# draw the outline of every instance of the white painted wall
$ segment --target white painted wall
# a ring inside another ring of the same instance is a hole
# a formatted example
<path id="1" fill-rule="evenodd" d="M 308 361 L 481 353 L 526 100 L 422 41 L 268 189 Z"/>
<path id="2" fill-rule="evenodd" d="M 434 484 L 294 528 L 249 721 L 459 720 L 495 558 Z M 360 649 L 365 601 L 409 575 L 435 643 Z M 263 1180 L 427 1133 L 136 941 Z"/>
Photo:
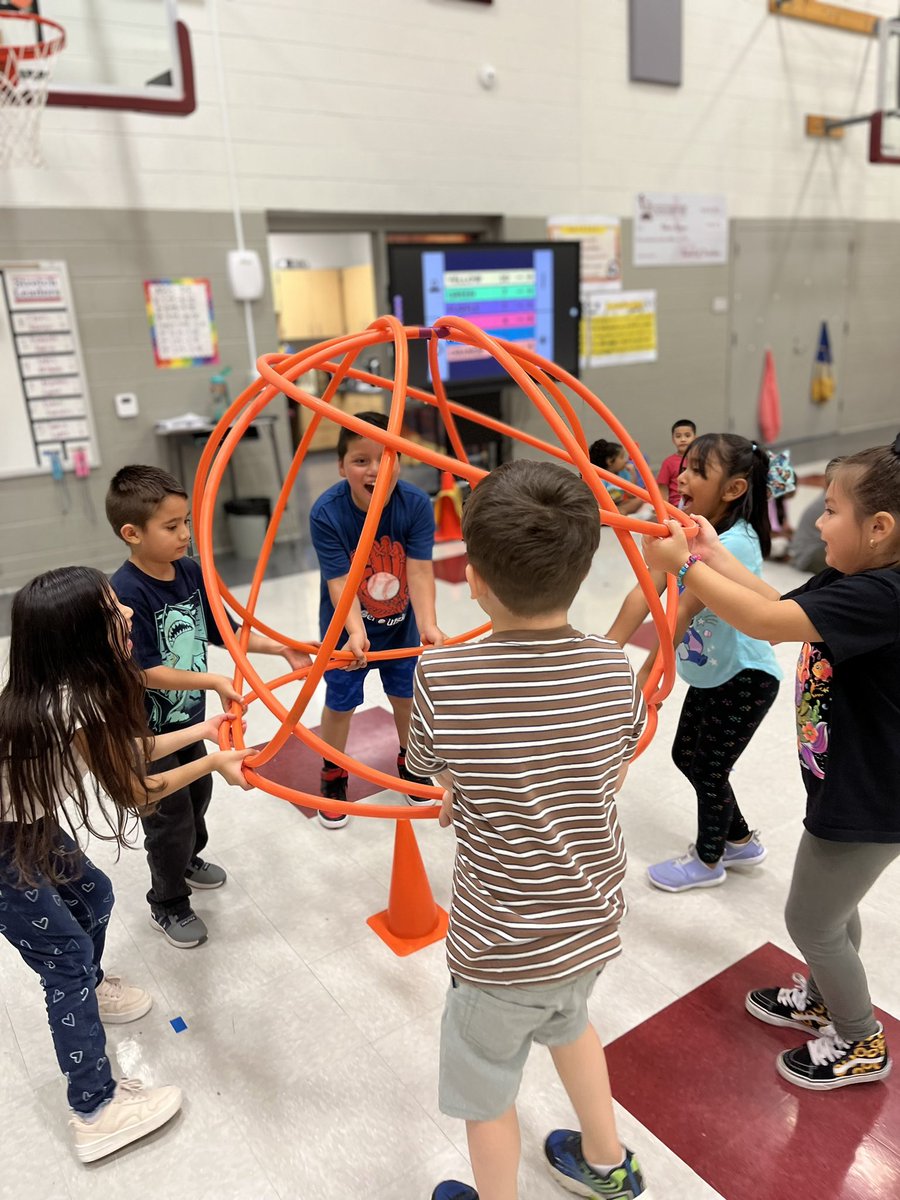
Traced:
<path id="1" fill-rule="evenodd" d="M 870 109 L 874 92 L 875 41 L 769 15 L 766 0 L 685 0 L 685 83 L 679 90 L 627 82 L 627 6 L 624 0 L 500 0 L 490 7 L 448 0 L 217 0 L 241 206 L 248 210 L 540 213 L 576 209 L 629 213 L 636 190 L 724 191 L 733 216 L 894 218 L 900 207 L 900 170 L 866 163 L 866 127 L 849 130 L 842 143 L 808 142 L 801 132 L 806 111 L 845 115 Z M 211 0 L 182 0 L 181 11 L 193 34 L 200 106 L 187 120 L 51 108 L 44 118 L 45 169 L 20 168 L 0 176 L 0 206 L 226 209 L 230 204 L 211 28 Z M 896 0 L 855 0 L 856 7 L 894 16 Z M 497 69 L 497 87 L 485 92 L 476 77 L 485 61 Z"/>

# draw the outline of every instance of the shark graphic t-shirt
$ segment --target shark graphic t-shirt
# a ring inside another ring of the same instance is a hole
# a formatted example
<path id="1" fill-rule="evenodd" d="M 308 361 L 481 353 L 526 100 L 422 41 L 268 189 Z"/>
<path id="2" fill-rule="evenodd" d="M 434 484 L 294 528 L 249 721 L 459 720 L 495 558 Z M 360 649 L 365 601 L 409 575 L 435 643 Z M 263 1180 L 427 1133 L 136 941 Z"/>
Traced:
<path id="1" fill-rule="evenodd" d="M 877 569 L 846 576 L 830 567 L 782 598 L 793 600 L 803 609 L 823 640 L 804 644 L 799 655 L 795 692 L 798 746 L 807 799 L 806 829 L 817 837 L 832 841 L 900 843 L 900 635 L 900 569 Z"/>
<path id="2" fill-rule="evenodd" d="M 175 578 L 168 581 L 155 579 L 127 560 L 111 577 L 110 582 L 121 602 L 133 609 L 132 630 L 133 655 L 139 667 L 146 671 L 160 665 L 184 671 L 203 672 L 207 671 L 207 646 L 210 641 L 221 646 L 223 642 L 210 609 L 199 563 L 185 557 L 174 562 Z M 205 718 L 205 692 L 199 689 L 180 691 L 148 689 L 145 694 L 150 729 L 155 733 L 169 732 L 202 722 Z"/>

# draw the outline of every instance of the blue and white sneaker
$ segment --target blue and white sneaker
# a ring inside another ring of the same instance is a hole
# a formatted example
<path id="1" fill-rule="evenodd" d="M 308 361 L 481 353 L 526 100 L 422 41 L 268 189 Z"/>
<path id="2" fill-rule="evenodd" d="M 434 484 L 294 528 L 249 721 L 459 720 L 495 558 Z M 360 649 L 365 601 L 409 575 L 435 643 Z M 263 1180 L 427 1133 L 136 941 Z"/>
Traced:
<path id="1" fill-rule="evenodd" d="M 761 842 L 758 831 L 752 831 L 750 840 L 745 843 L 726 842 L 722 860 L 722 864 L 726 869 L 733 866 L 753 866 L 762 862 L 767 856 L 767 850 Z"/>
<path id="2" fill-rule="evenodd" d="M 635 1153 L 626 1149 L 622 1165 L 613 1169 L 608 1175 L 601 1175 L 590 1166 L 583 1156 L 581 1134 L 576 1131 L 560 1129 L 550 1133 L 546 1139 L 544 1148 L 550 1171 L 554 1178 L 569 1191 L 587 1197 L 595 1197 L 601 1200 L 635 1200 L 640 1197 L 650 1200 Z"/>
<path id="3" fill-rule="evenodd" d="M 714 887 L 723 884 L 726 878 L 724 865 L 721 860 L 712 869 L 697 857 L 695 846 L 691 844 L 687 854 L 655 864 L 648 868 L 648 875 L 651 882 L 657 888 L 670 892 L 679 892 L 696 888 Z"/>
<path id="4" fill-rule="evenodd" d="M 438 1184 L 432 1193 L 431 1200 L 478 1200 L 478 1193 L 471 1186 L 456 1180 L 447 1180 Z"/>

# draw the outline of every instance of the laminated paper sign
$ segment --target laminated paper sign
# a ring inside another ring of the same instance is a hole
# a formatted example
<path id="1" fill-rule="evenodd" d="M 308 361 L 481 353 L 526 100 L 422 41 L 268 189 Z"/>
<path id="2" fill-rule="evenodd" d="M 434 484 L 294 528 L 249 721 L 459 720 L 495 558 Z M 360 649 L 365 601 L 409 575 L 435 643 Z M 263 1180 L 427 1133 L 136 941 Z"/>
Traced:
<path id="1" fill-rule="evenodd" d="M 638 363 L 656 361 L 657 355 L 656 292 L 651 290 L 598 295 L 592 300 L 590 311 L 584 314 L 581 354 L 586 365 L 592 367 Z"/>

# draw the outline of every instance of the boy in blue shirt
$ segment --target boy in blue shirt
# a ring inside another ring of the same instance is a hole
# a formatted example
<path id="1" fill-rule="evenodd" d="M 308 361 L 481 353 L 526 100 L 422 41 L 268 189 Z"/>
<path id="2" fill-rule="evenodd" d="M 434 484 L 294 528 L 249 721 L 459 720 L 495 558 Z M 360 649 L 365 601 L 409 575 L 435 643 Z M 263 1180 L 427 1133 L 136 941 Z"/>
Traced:
<path id="1" fill-rule="evenodd" d="M 131 556 L 110 578 L 119 601 L 133 609 L 132 628 L 133 656 L 144 674 L 149 726 L 158 735 L 205 721 L 205 690 L 217 692 L 226 710 L 232 701 L 243 702 L 228 678 L 207 671 L 207 643 L 224 644 L 210 609 L 200 565 L 187 556 L 191 536 L 187 493 L 177 480 L 157 467 L 133 465 L 120 469 L 112 479 L 106 498 L 106 513 L 114 531 L 130 548 Z M 192 889 L 214 889 L 226 883 L 225 870 L 200 858 L 208 839 L 205 817 L 213 789 L 210 775 L 162 799 L 152 814 L 141 818 L 151 878 L 147 899 L 151 910 L 151 924 L 176 948 L 192 948 L 207 940 L 207 928 L 189 904 Z M 308 655 L 251 632 L 248 648 L 251 652 L 282 655 L 294 671 L 310 663 Z M 155 764 L 161 771 L 185 764 L 206 753 L 200 740 Z"/>
<path id="2" fill-rule="evenodd" d="M 442 644 L 445 637 L 436 624 L 434 575 L 432 561 L 435 525 L 431 502 L 424 491 L 399 479 L 399 455 L 361 585 L 346 619 L 345 631 L 337 645 L 355 655 L 348 668 L 325 673 L 326 693 L 320 737 L 338 751 L 344 751 L 354 710 L 363 699 L 368 651 Z M 324 636 L 344 587 L 368 509 L 383 452 L 382 443 L 357 435 L 342 427 L 337 446 L 340 480 L 319 497 L 310 512 L 310 528 L 321 571 L 320 634 Z M 397 768 L 400 778 L 429 784 L 406 770 L 406 753 L 416 656 L 379 662 L 378 666 L 400 739 Z M 321 778 L 321 794 L 327 798 L 346 801 L 348 772 L 325 758 Z M 326 829 L 340 828 L 348 822 L 347 814 L 319 812 L 319 820 Z M 389 422 L 383 413 L 363 412 L 358 418 L 385 430 Z"/>

